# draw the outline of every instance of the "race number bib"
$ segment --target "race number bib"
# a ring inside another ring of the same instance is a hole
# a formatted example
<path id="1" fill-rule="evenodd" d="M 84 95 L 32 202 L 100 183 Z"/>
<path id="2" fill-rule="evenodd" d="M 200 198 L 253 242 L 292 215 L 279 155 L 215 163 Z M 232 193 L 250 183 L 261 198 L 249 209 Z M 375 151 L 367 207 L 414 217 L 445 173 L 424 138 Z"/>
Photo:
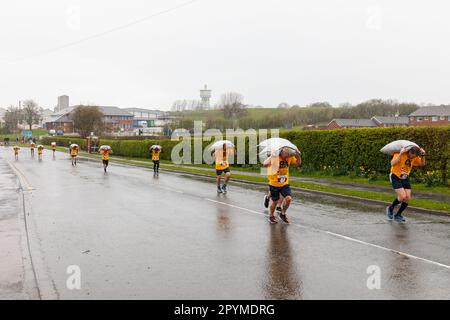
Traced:
<path id="1" fill-rule="evenodd" d="M 228 162 L 227 161 L 223 161 L 221 164 L 221 166 L 225 166 L 223 167 L 228 166 Z"/>
<path id="2" fill-rule="evenodd" d="M 277 182 L 281 184 L 285 183 L 287 180 L 287 176 L 285 175 L 281 175 L 277 176 Z"/>
<path id="3" fill-rule="evenodd" d="M 408 178 L 409 174 L 402 172 L 402 173 L 399 178 L 403 180 Z"/>

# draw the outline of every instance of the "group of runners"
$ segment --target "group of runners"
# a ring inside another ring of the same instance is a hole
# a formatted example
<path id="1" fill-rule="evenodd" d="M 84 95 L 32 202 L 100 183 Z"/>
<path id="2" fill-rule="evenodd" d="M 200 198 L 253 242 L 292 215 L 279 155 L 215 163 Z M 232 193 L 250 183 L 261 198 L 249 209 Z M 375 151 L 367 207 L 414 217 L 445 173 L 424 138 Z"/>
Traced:
<path id="1" fill-rule="evenodd" d="M 151 156 L 154 165 L 153 169 L 155 174 L 159 174 L 160 159 L 160 155 L 162 151 L 162 147 L 158 145 L 155 145 L 150 148 Z M 104 171 L 106 172 L 109 164 L 110 156 L 113 152 L 111 146 L 104 145 L 99 148 L 99 153 L 101 156 Z M 80 148 L 77 144 L 69 144 L 69 154 L 70 152 L 72 167 L 77 165 L 78 156 Z M 44 147 L 41 145 L 37 146 L 39 159 L 42 160 L 42 158 Z M 16 160 L 18 160 L 19 152 L 21 147 L 15 146 L 13 148 Z M 30 146 L 31 156 L 34 157 L 35 144 L 31 141 Z M 52 141 L 51 145 L 53 156 L 55 156 L 56 148 L 56 143 Z"/>
<path id="2" fill-rule="evenodd" d="M 295 152 L 291 148 L 285 147 L 272 154 L 263 162 L 263 166 L 267 169 L 268 185 L 269 189 L 268 193 L 264 197 L 264 207 L 269 209 L 269 223 L 274 224 L 279 222 L 275 212 L 284 223 L 289 224 L 289 219 L 287 215 L 287 211 L 292 201 L 292 192 L 289 183 L 289 168 L 292 166 L 300 166 L 302 162 L 300 152 Z M 409 176 L 413 167 L 425 166 L 426 162 L 425 157 L 425 149 L 416 146 L 409 148 L 402 148 L 399 152 L 395 152 L 392 157 L 390 173 L 389 177 L 393 188 L 396 193 L 396 197 L 392 204 L 386 208 L 386 213 L 389 220 L 393 220 L 401 222 L 406 222 L 402 214 L 407 207 L 412 197 L 411 192 L 411 185 Z M 228 148 L 225 143 L 222 149 L 216 149 L 215 154 L 215 163 L 217 190 L 218 194 L 227 192 L 227 184 L 231 177 L 230 164 L 228 160 L 234 153 L 234 148 Z M 225 179 L 222 185 L 222 175 Z M 395 212 L 396 208 L 400 205 L 399 209 Z"/>
<path id="3" fill-rule="evenodd" d="M 41 145 L 36 146 L 34 142 L 30 142 L 29 147 L 30 147 L 31 157 L 34 157 L 35 155 L 35 149 L 37 149 L 38 156 L 38 160 L 42 160 L 43 155 L 44 147 L 45 146 Z M 19 158 L 20 147 L 16 145 L 14 145 L 13 148 L 15 159 L 16 160 L 20 159 Z"/>
<path id="4" fill-rule="evenodd" d="M 267 170 L 269 191 L 264 197 L 264 207 L 269 209 L 269 223 L 274 224 L 279 222 L 276 213 L 284 223 L 289 224 L 289 219 L 287 215 L 287 211 L 292 201 L 292 193 L 289 182 L 289 170 L 291 166 L 300 166 L 302 162 L 300 152 L 287 147 L 282 147 L 276 153 L 272 153 L 264 160 L 263 165 Z M 389 178 L 393 188 L 396 193 L 396 197 L 390 206 L 386 207 L 386 213 L 389 220 L 404 222 L 405 220 L 402 214 L 407 207 L 412 196 L 409 176 L 413 167 L 422 166 L 426 164 L 424 149 L 417 146 L 413 146 L 409 148 L 404 148 L 393 154 Z M 217 190 L 218 194 L 227 193 L 227 187 L 231 174 L 229 158 L 234 156 L 235 150 L 234 146 L 225 143 L 214 151 Z M 160 159 L 162 147 L 154 144 L 150 149 L 154 175 L 159 175 Z M 110 146 L 100 146 L 99 153 L 101 154 L 104 171 L 107 171 L 112 150 Z M 72 161 L 72 166 L 76 166 L 80 146 L 71 143 L 69 150 Z M 41 144 L 37 146 L 39 160 L 42 160 L 44 148 Z M 34 150 L 36 146 L 34 142 L 30 142 L 31 157 L 34 157 Z M 15 159 L 18 160 L 20 147 L 14 146 Z M 56 149 L 56 143 L 52 143 L 51 147 L 54 156 Z"/>
<path id="5" fill-rule="evenodd" d="M 264 198 L 264 206 L 269 209 L 269 221 L 272 225 L 278 223 L 278 219 L 275 214 L 276 210 L 282 222 L 289 224 L 290 222 L 287 215 L 287 211 L 292 201 L 292 194 L 289 182 L 289 170 L 290 166 L 300 166 L 302 161 L 301 157 L 299 152 L 292 152 L 292 149 L 285 147 L 280 150 L 276 153 L 271 155 L 263 162 L 263 166 L 267 169 L 267 173 L 269 188 L 269 192 Z M 224 143 L 221 149 L 219 148 L 214 151 L 216 175 L 217 193 L 227 193 L 227 185 L 231 176 L 229 157 L 233 156 L 235 152 L 234 147 L 230 147 Z"/>

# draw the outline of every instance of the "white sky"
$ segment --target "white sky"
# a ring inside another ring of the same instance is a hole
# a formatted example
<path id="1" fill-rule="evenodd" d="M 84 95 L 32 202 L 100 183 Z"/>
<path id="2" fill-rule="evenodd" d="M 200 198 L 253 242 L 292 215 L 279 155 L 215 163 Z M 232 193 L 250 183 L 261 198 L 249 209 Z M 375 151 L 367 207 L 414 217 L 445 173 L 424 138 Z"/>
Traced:
<path id="1" fill-rule="evenodd" d="M 349 102 L 355 103 L 372 98 L 391 98 L 413 102 L 450 103 L 450 35 L 449 2 L 444 0 L 423 1 L 413 0 L 378 1 L 352 0 L 198 0 L 189 5 L 129 27 L 63 49 L 42 54 L 52 48 L 67 44 L 176 6 L 188 0 L 13 0 L 0 3 L 0 106 L 6 107 L 22 99 L 32 98 L 45 107 L 55 107 L 57 95 L 68 94 L 72 104 L 82 103 L 168 109 L 176 99 L 198 99 L 199 89 L 206 83 L 213 91 L 213 104 L 223 92 L 236 91 L 244 95 L 246 104 L 276 106 L 281 102 L 302 105 L 317 101 L 328 101 L 334 104 Z"/>

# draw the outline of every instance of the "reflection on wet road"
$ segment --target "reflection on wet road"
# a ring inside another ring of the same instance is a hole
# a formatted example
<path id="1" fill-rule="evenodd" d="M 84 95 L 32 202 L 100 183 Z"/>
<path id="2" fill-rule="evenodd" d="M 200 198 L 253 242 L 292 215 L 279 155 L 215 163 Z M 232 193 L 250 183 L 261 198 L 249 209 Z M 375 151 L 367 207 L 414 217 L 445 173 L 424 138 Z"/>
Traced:
<path id="1" fill-rule="evenodd" d="M 424 215 L 408 216 L 408 222 L 404 224 L 385 221 L 383 208 L 342 203 L 334 205 L 333 200 L 297 194 L 290 210 L 292 225 L 269 225 L 262 203 L 264 191 L 231 183 L 228 195 L 217 195 L 212 180 L 194 179 L 178 174 L 163 172 L 155 178 L 150 170 L 111 164 L 108 174 L 103 173 L 101 163 L 96 161 L 80 161 L 77 167 L 72 167 L 66 154 L 57 153 L 55 160 L 51 158 L 50 152 L 46 153 L 43 161 L 31 160 L 26 150 L 15 163 L 11 152 L 4 151 L 1 161 L 10 161 L 26 178 L 32 187 L 32 219 L 36 237 L 47 271 L 60 297 L 69 299 L 90 298 L 209 299 L 341 299 L 450 298 L 450 238 L 448 218 Z M 68 290 L 66 286 L 68 265 L 78 265 L 82 273 L 81 290 Z M 379 266 L 381 289 L 368 289 L 367 284 L 369 266 Z"/>

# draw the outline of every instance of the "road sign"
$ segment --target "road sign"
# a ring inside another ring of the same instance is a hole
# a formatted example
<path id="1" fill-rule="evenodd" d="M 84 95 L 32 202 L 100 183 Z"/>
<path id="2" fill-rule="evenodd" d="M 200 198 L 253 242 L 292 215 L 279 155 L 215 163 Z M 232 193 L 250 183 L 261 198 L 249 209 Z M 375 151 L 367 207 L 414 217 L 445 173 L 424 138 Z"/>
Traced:
<path id="1" fill-rule="evenodd" d="M 27 138 L 27 136 L 32 137 L 32 135 L 33 135 L 31 130 L 22 130 L 22 136 L 26 136 Z"/>

